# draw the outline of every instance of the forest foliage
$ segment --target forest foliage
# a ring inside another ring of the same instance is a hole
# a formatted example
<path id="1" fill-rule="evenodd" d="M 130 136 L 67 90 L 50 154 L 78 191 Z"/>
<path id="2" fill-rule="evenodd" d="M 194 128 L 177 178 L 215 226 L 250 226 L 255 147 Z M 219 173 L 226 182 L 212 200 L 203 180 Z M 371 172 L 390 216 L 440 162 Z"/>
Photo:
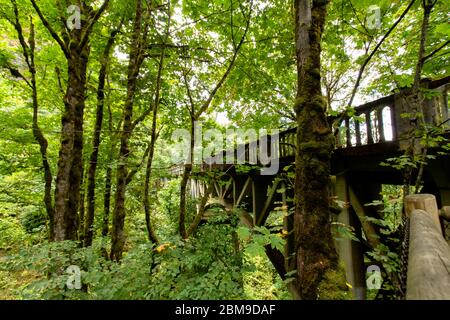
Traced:
<path id="1" fill-rule="evenodd" d="M 281 279 L 265 254 L 265 245 L 282 251 L 286 237 L 282 230 L 269 226 L 251 230 L 238 224 L 238 211 L 228 215 L 220 208 L 208 208 L 216 214 L 189 234 L 180 233 L 180 188 L 184 179 L 171 176 L 171 134 L 178 129 L 190 129 L 195 119 L 206 128 L 227 129 L 284 129 L 293 127 L 297 120 L 294 110 L 297 88 L 294 30 L 294 1 L 274 0 L 114 0 L 108 1 L 0 0 L 0 298 L 25 299 L 291 299 L 287 286 L 293 278 Z M 340 112 L 413 85 L 423 12 L 422 1 L 332 0 L 329 5 L 322 43 L 322 89 L 329 115 L 335 116 Z M 422 77 L 436 79 L 449 76 L 450 2 L 438 0 L 431 14 Z M 64 210 L 75 210 L 78 218 L 73 223 L 73 234 L 54 243 L 51 218 L 59 215 L 58 199 L 64 202 L 64 194 L 57 195 L 65 180 L 78 179 L 78 189 L 66 191 L 72 197 Z M 63 178 L 65 144 L 68 125 L 74 125 L 75 157 L 70 174 Z M 69 290 L 66 284 L 69 276 L 65 271 L 70 264 L 82 268 L 82 290 Z M 81 1 L 83 30 L 70 30 L 67 23 L 71 13 L 66 8 Z M 188 198 L 184 201 L 186 227 L 194 221 L 201 200 Z M 392 26 L 412 2 L 411 8 L 366 64 L 367 59 Z M 340 298 L 351 298 L 344 282 Z M 389 218 L 389 228 L 398 222 L 393 211 Z M 363 67 L 360 87 L 355 91 L 355 81 Z M 72 92 L 74 83 L 79 84 L 78 92 Z"/>

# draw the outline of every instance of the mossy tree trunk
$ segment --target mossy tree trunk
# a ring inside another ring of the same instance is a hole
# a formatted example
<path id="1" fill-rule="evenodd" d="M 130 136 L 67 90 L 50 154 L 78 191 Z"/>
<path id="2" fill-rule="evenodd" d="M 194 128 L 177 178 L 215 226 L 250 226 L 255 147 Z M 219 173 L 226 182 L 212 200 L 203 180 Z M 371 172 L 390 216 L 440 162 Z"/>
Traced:
<path id="1" fill-rule="evenodd" d="M 418 114 L 422 114 L 423 96 L 421 96 L 421 86 L 422 72 L 427 58 L 425 55 L 429 28 L 430 18 L 433 9 L 436 4 L 436 0 L 422 0 L 423 16 L 421 27 L 421 32 L 417 63 L 416 62 L 413 85 L 409 94 L 405 100 L 413 117 L 411 121 L 416 124 L 416 127 L 412 128 L 410 134 L 410 142 L 406 154 L 414 163 L 414 159 L 418 157 L 421 161 L 418 173 L 414 183 L 414 167 L 407 167 L 404 171 L 404 182 L 403 191 L 405 196 L 412 193 L 410 185 L 415 185 L 414 192 L 418 194 L 421 183 L 424 167 L 426 162 L 427 150 L 426 146 L 421 150 L 416 150 L 417 135 L 419 131 L 423 135 L 426 133 L 420 131 L 425 129 L 424 119 Z"/>
<path id="2" fill-rule="evenodd" d="M 295 299 L 318 299 L 318 288 L 326 273 L 330 270 L 337 268 L 337 256 L 330 228 L 329 209 L 330 196 L 329 191 L 330 163 L 331 152 L 334 148 L 334 139 L 330 125 L 327 120 L 326 113 L 327 103 L 321 92 L 321 78 L 320 74 L 321 64 L 321 42 L 327 11 L 328 0 L 295 0 L 295 33 L 298 77 L 298 89 L 296 102 L 294 108 L 296 114 L 298 126 L 297 135 L 295 195 L 294 236 L 295 259 L 291 261 L 290 270 L 297 270 L 295 279 L 290 289 Z"/>
<path id="3" fill-rule="evenodd" d="M 84 246 L 91 246 L 92 244 L 94 234 L 93 229 L 95 209 L 95 201 L 96 197 L 95 193 L 96 183 L 96 174 L 98 161 L 98 157 L 101 140 L 101 133 L 103 125 L 103 118 L 105 99 L 105 86 L 108 64 L 109 66 L 110 54 L 114 45 L 116 37 L 122 24 L 120 23 L 119 27 L 111 32 L 100 61 L 101 65 L 99 74 L 99 78 L 97 92 L 97 104 L 95 122 L 94 133 L 92 143 L 92 151 L 90 157 L 87 181 L 87 213 L 84 233 L 85 237 L 84 242 Z"/>
<path id="4" fill-rule="evenodd" d="M 28 42 L 26 39 L 20 19 L 19 10 L 16 0 L 12 0 L 11 3 L 13 7 L 14 15 L 15 20 L 9 20 L 16 31 L 22 49 L 22 53 L 26 63 L 30 76 L 28 81 L 19 71 L 10 67 L 10 71 L 19 75 L 19 77 L 25 80 L 31 89 L 32 103 L 33 110 L 32 127 L 33 135 L 38 144 L 39 144 L 45 183 L 44 194 L 44 198 L 43 198 L 49 222 L 49 239 L 53 239 L 53 220 L 54 212 L 52 194 L 51 196 L 53 178 L 50 163 L 48 157 L 48 141 L 41 129 L 39 125 L 39 103 L 38 96 L 37 73 L 35 61 L 35 53 L 36 49 L 35 36 L 35 28 L 32 17 L 30 17 L 29 34 Z"/>
<path id="5" fill-rule="evenodd" d="M 126 187 L 129 182 L 128 167 L 128 160 L 130 153 L 129 141 L 132 135 L 134 127 L 133 118 L 133 110 L 136 92 L 138 83 L 137 82 L 140 69 L 145 58 L 145 50 L 144 45 L 147 38 L 148 24 L 144 23 L 145 18 L 144 13 L 145 8 L 142 0 L 138 0 L 136 6 L 130 55 L 127 79 L 127 95 L 123 109 L 123 123 L 120 138 L 119 161 L 117 169 L 117 180 L 115 196 L 115 204 L 113 213 L 112 240 L 110 255 L 110 259 L 114 261 L 119 261 L 121 260 L 125 242 L 125 236 L 124 232 L 126 209 L 125 211 Z"/>
<path id="6" fill-rule="evenodd" d="M 31 4 L 45 27 L 64 54 L 68 65 L 67 88 L 64 98 L 64 111 L 61 122 L 62 129 L 55 188 L 53 220 L 54 228 L 53 240 L 57 241 L 70 240 L 78 240 L 79 217 L 78 212 L 80 201 L 80 188 L 83 172 L 83 123 L 86 94 L 86 76 L 90 53 L 90 47 L 89 43 L 93 28 L 108 6 L 110 0 L 104 0 L 98 10 L 94 10 L 83 2 L 80 3 L 80 28 L 75 28 L 68 32 L 64 32 L 59 35 L 46 18 L 35 0 L 31 0 Z M 61 21 L 65 21 L 66 17 L 60 16 Z"/>

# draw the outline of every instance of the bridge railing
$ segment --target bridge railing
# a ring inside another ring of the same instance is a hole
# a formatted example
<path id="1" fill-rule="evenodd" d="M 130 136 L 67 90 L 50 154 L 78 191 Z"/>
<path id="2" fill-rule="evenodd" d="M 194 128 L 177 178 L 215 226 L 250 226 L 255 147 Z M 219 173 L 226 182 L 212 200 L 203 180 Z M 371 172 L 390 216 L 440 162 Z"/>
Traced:
<path id="1" fill-rule="evenodd" d="M 411 117 L 406 117 L 403 115 L 412 113 L 411 108 L 406 99 L 408 95 L 408 90 L 406 89 L 401 92 L 370 102 L 355 108 L 353 115 L 344 117 L 340 125 L 337 138 L 337 148 L 340 149 L 385 143 L 392 141 L 398 141 L 405 140 L 414 125 L 411 121 Z M 424 81 L 423 87 L 434 91 L 434 95 L 423 98 L 422 111 L 424 122 L 435 125 L 440 125 L 444 122 L 448 130 L 450 127 L 448 97 L 448 92 L 450 88 L 450 76 L 436 81 Z M 279 133 L 279 158 L 295 157 L 296 133 L 296 128 L 293 128 Z M 250 143 L 245 145 L 246 151 L 246 161 L 249 153 L 247 150 L 253 145 Z"/>
<path id="2" fill-rule="evenodd" d="M 337 149 L 341 149 L 386 143 L 386 142 L 407 140 L 413 126 L 411 117 L 405 117 L 404 115 L 412 112 L 406 98 L 408 94 L 408 88 L 398 93 L 370 102 L 355 108 L 352 116 L 343 117 L 337 137 Z M 292 128 L 279 133 L 279 142 L 274 150 L 273 137 L 269 135 L 265 138 L 239 145 L 235 149 L 221 151 L 214 156 L 206 159 L 204 165 L 209 166 L 214 163 L 229 163 L 226 159 L 230 156 L 238 161 L 233 160 L 232 164 L 248 164 L 261 165 L 258 157 L 261 147 L 265 147 L 269 154 L 271 150 L 278 154 L 278 158 L 285 159 L 295 156 L 296 136 L 297 128 Z M 450 129 L 448 98 L 448 92 L 450 88 L 450 76 L 436 81 L 424 81 L 423 87 L 434 90 L 435 96 L 427 97 L 423 96 L 422 111 L 424 121 L 436 125 L 444 123 Z M 267 142 L 267 146 L 262 145 Z M 268 155 L 273 158 L 273 154 Z"/>
<path id="3" fill-rule="evenodd" d="M 355 108 L 353 116 L 346 116 L 340 124 L 337 139 L 337 148 L 347 148 L 401 140 L 406 139 L 414 125 L 414 112 L 411 107 L 406 98 L 410 94 L 408 89 L 405 89 L 400 92 L 368 103 Z M 434 94 L 425 94 L 421 95 L 422 103 L 422 108 L 421 112 L 424 120 L 427 123 L 439 126 L 449 120 L 448 91 L 450 87 L 450 76 L 442 79 L 434 81 L 430 81 L 424 80 L 422 85 L 424 89 L 434 90 Z M 445 124 L 449 129 L 449 123 Z"/>
<path id="4" fill-rule="evenodd" d="M 296 136 L 297 129 L 296 128 L 292 128 L 292 129 L 287 130 L 280 133 L 279 140 L 279 150 L 280 158 L 294 157 L 295 156 Z"/>
<path id="5" fill-rule="evenodd" d="M 353 117 L 345 117 L 341 124 L 337 140 L 337 148 L 348 148 L 356 146 L 367 145 L 378 143 L 383 143 L 387 141 L 397 140 L 396 120 L 395 97 L 392 95 L 366 104 L 359 107 L 355 108 L 355 113 Z"/>

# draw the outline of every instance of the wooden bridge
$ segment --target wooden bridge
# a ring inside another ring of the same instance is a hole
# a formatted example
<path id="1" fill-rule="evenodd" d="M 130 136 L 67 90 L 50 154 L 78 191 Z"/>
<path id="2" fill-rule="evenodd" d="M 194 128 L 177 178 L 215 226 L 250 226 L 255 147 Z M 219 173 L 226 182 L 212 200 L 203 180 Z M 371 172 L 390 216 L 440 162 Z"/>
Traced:
<path id="1" fill-rule="evenodd" d="M 381 166 L 388 159 L 402 155 L 409 145 L 416 123 L 413 116 L 403 116 L 411 112 L 405 98 L 409 92 L 405 90 L 355 108 L 355 115 L 344 117 L 340 123 L 337 137 L 337 147 L 332 156 L 332 169 L 331 188 L 334 198 L 346 204 L 340 209 L 332 209 L 334 222 L 353 227 L 359 239 L 367 239 L 365 243 L 342 239 L 336 241 L 340 258 L 345 264 L 348 282 L 352 285 L 355 299 L 364 299 L 366 295 L 366 267 L 363 257 L 364 253 L 377 245 L 379 241 L 375 235 L 377 227 L 369 223 L 366 217 L 381 217 L 376 207 L 364 205 L 380 198 L 382 184 L 403 185 L 403 178 L 400 172 L 389 166 Z M 213 169 L 220 174 L 215 178 L 212 197 L 228 209 L 237 208 L 242 212 L 242 221 L 250 226 L 260 226 L 268 224 L 283 224 L 288 231 L 292 222 L 292 215 L 286 212 L 292 205 L 293 166 L 295 154 L 296 127 L 272 136 L 250 142 L 231 152 L 247 165 L 227 164 L 212 164 L 208 161 L 202 165 L 198 173 L 191 176 L 190 190 L 193 197 L 199 197 L 205 192 L 206 188 L 198 177 Z M 440 135 L 448 139 L 450 130 L 448 95 L 450 84 L 450 76 L 441 80 L 424 82 L 424 87 L 435 93 L 424 96 L 421 112 L 425 123 L 441 129 Z M 438 207 L 450 206 L 450 155 L 440 155 L 428 163 L 423 174 L 424 192 L 436 195 Z M 264 166 L 251 155 L 260 148 L 272 150 L 270 156 L 279 166 L 278 174 L 261 174 L 260 168 Z M 288 239 L 284 257 L 290 257 L 292 252 L 292 239 Z M 431 155 L 438 153 L 438 148 L 430 148 L 427 153 Z M 221 155 L 226 157 L 226 150 Z M 421 148 L 417 142 L 417 149 Z"/>

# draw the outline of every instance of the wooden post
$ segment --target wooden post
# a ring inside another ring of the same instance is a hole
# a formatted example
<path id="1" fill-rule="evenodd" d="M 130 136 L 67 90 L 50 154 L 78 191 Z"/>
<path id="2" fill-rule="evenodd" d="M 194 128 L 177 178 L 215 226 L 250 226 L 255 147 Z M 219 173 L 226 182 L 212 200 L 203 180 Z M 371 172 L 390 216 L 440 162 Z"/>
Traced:
<path id="1" fill-rule="evenodd" d="M 408 263 L 407 286 L 406 300 L 450 300 L 450 248 L 443 237 L 440 230 L 436 228 L 435 219 L 430 213 L 419 209 L 408 212 L 410 216 L 410 239 Z M 421 202 L 413 200 L 413 205 L 419 203 L 424 206 L 428 206 L 431 201 L 430 198 L 419 197 L 425 200 Z M 434 205 L 430 208 L 434 211 Z"/>
<path id="2" fill-rule="evenodd" d="M 385 137 L 384 126 L 383 112 L 384 108 L 382 107 L 377 109 L 377 117 L 378 125 L 379 137 L 379 141 L 377 142 L 384 142 L 386 141 Z"/>
<path id="3" fill-rule="evenodd" d="M 348 238 L 342 237 L 340 239 L 336 239 L 335 244 L 339 255 L 339 259 L 344 263 L 347 282 L 352 285 L 352 289 L 353 295 L 356 300 L 365 300 L 365 271 L 361 261 L 363 261 L 362 252 L 359 242 L 354 241 Z M 336 181 L 332 185 L 332 194 L 340 200 L 349 203 L 349 196 L 347 179 L 346 174 L 340 174 L 336 176 Z M 352 226 L 352 213 L 349 206 L 345 206 L 337 218 L 337 223 L 342 223 L 348 226 Z"/>
<path id="4" fill-rule="evenodd" d="M 354 121 L 355 125 L 356 142 L 357 147 L 358 146 L 361 146 L 361 135 L 360 124 L 358 120 L 356 120 Z"/>
<path id="5" fill-rule="evenodd" d="M 428 213 L 432 218 L 438 230 L 442 230 L 441 225 L 439 218 L 439 212 L 436 199 L 434 195 L 428 194 L 417 194 L 415 195 L 410 195 L 405 197 L 405 211 L 408 217 L 411 218 L 411 214 L 416 210 L 422 210 Z"/>
<path id="6" fill-rule="evenodd" d="M 347 118 L 345 119 L 346 135 L 346 147 L 348 148 L 352 146 L 351 141 L 351 135 L 350 126 L 350 122 L 349 118 Z"/>
<path id="7" fill-rule="evenodd" d="M 374 143 L 374 139 L 372 129 L 372 123 L 371 112 L 369 111 L 365 113 L 366 119 L 367 137 L 367 144 L 372 144 Z"/>

